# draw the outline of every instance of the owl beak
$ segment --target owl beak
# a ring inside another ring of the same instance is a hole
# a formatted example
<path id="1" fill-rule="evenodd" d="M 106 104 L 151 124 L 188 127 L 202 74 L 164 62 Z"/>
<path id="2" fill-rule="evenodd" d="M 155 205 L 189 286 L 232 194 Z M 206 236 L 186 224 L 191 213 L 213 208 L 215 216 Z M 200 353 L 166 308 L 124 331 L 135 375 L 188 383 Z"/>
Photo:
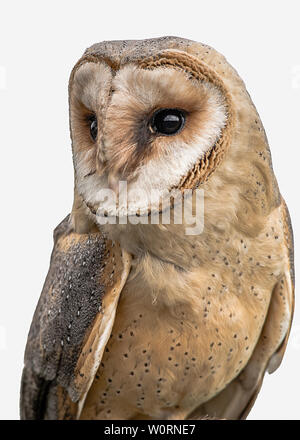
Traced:
<path id="1" fill-rule="evenodd" d="M 108 164 L 103 154 L 99 151 L 98 153 L 96 165 L 97 173 L 101 176 L 102 176 L 107 173 L 108 188 L 114 191 L 117 196 L 118 194 L 118 187 L 120 179 L 120 178 L 117 173 L 109 169 Z"/>
<path id="2" fill-rule="evenodd" d="M 96 167 L 97 173 L 101 176 L 103 175 L 106 169 L 106 162 L 104 158 L 100 157 L 99 153 L 98 152 L 96 163 Z"/>
<path id="3" fill-rule="evenodd" d="M 108 176 L 108 187 L 115 192 L 116 195 L 118 195 L 119 179 L 119 178 L 116 174 L 112 173 L 109 173 Z"/>

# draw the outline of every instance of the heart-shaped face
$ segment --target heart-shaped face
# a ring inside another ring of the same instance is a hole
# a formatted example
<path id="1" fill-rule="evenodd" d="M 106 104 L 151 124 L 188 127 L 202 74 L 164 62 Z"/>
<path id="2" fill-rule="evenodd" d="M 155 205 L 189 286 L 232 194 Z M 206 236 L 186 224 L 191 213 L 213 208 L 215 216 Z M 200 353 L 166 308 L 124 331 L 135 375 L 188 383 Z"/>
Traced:
<path id="1" fill-rule="evenodd" d="M 182 51 L 168 51 L 160 52 L 156 62 L 151 59 L 145 59 L 126 64 L 114 71 L 107 62 L 100 57 L 92 60 L 87 56 L 74 71 L 70 85 L 70 110 L 77 189 L 94 214 L 99 208 L 109 215 L 129 215 L 137 212 L 141 215 L 147 215 L 153 207 L 153 201 L 166 199 L 173 189 L 193 188 L 207 178 L 217 166 L 216 156 L 220 156 L 226 146 L 226 135 L 231 127 L 231 103 L 223 85 L 214 72 L 205 67 L 193 57 Z M 213 150 L 216 153 L 210 167 L 201 168 L 201 162 L 205 157 L 208 161 Z M 113 190 L 118 198 L 117 209 L 114 197 L 104 197 L 102 192 L 107 189 Z M 120 182 L 126 182 L 126 199 L 120 192 Z M 197 179 L 188 179 L 192 173 Z"/>

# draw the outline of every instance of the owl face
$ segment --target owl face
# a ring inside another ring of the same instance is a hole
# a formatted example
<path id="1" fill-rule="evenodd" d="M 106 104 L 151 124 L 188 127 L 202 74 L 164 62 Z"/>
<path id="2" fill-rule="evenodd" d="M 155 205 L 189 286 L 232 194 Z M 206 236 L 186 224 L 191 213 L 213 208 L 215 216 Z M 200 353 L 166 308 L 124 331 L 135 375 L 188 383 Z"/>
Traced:
<path id="1" fill-rule="evenodd" d="M 182 183 L 205 156 L 209 162 L 209 156 L 217 144 L 221 142 L 228 124 L 229 103 L 220 81 L 215 79 L 213 73 L 189 63 L 191 57 L 185 55 L 185 62 L 180 65 L 163 62 L 165 53 L 157 57 L 158 65 L 148 65 L 146 61 L 126 64 L 115 70 L 103 59 L 86 60 L 77 66 L 70 82 L 70 111 L 73 152 L 77 190 L 93 213 L 99 208 L 110 215 L 143 214 L 149 213 L 154 199 L 164 200 L 174 188 L 182 189 Z M 116 194 L 118 201 L 117 206 L 110 197 L 103 198 L 104 189 L 110 189 Z M 122 191 L 127 191 L 126 199 L 121 195 Z M 167 59 L 172 61 L 172 55 L 169 51 Z"/>

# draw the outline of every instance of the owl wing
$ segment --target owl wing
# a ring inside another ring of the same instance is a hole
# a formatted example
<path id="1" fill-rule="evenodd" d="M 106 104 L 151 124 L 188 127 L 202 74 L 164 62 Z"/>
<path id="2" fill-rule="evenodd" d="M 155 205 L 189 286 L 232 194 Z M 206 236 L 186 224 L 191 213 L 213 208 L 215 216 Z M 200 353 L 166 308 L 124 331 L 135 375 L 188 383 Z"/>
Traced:
<path id="1" fill-rule="evenodd" d="M 260 337 L 253 353 L 245 369 L 218 395 L 199 407 L 188 417 L 195 420 L 207 415 L 219 418 L 232 419 L 245 419 L 250 411 L 256 399 L 262 384 L 265 372 L 272 373 L 278 368 L 284 355 L 290 331 L 293 316 L 294 306 L 294 266 L 293 243 L 293 235 L 289 213 L 286 204 L 282 198 L 281 209 L 281 220 L 283 225 L 285 237 L 285 244 L 287 251 L 286 271 L 274 287 L 268 312 Z"/>
<path id="2" fill-rule="evenodd" d="M 75 233 L 69 215 L 54 231 L 54 245 L 49 270 L 32 322 L 27 342 L 21 388 L 21 399 L 20 403 L 22 419 L 72 419 L 78 417 L 86 395 L 95 375 L 112 328 L 119 296 L 127 278 L 130 268 L 130 256 L 122 251 L 119 245 L 108 240 L 98 231 L 90 233 Z"/>

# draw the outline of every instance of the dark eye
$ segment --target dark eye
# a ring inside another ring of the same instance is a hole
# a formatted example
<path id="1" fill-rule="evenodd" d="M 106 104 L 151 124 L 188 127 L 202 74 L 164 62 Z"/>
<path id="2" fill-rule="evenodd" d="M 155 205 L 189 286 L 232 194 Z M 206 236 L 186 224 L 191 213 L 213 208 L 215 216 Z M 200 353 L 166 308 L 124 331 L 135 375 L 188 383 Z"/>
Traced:
<path id="1" fill-rule="evenodd" d="M 95 115 L 92 115 L 89 119 L 90 129 L 90 133 L 93 140 L 96 141 L 97 137 L 98 131 L 97 119 Z"/>
<path id="2" fill-rule="evenodd" d="M 185 122 L 185 114 L 183 111 L 176 109 L 162 109 L 155 112 L 155 113 L 152 119 L 151 127 L 156 133 L 166 135 L 173 135 L 181 131 L 184 126 Z"/>

